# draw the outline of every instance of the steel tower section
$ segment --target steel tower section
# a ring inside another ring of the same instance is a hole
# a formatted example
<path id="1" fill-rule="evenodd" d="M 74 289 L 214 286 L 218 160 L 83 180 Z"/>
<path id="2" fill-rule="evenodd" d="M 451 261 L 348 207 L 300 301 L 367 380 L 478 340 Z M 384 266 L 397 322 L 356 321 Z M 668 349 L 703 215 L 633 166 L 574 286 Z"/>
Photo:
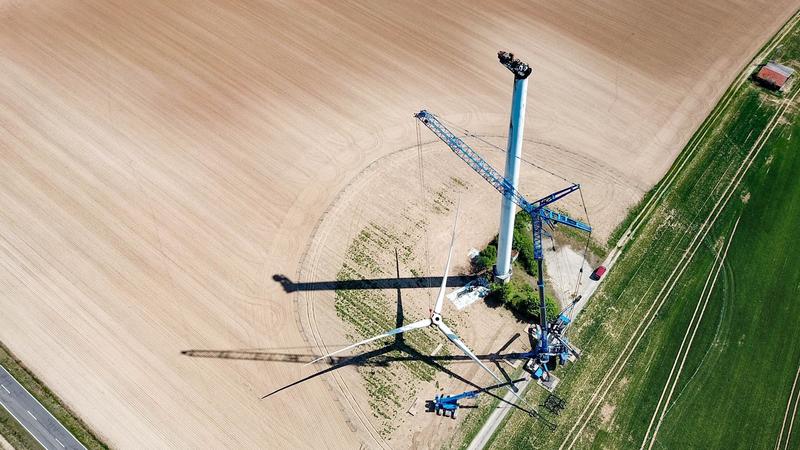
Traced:
<path id="1" fill-rule="evenodd" d="M 497 251 L 497 263 L 494 270 L 495 277 L 506 282 L 511 278 L 511 257 L 516 206 L 511 194 L 518 189 L 519 181 L 519 165 L 522 149 L 526 104 L 528 78 L 532 70 L 528 65 L 515 58 L 513 54 L 500 51 L 498 55 L 498 60 L 514 74 L 514 82 L 505 171 L 504 179 L 511 183 L 511 189 L 506 189 L 503 193 L 500 215 L 500 224 Z"/>

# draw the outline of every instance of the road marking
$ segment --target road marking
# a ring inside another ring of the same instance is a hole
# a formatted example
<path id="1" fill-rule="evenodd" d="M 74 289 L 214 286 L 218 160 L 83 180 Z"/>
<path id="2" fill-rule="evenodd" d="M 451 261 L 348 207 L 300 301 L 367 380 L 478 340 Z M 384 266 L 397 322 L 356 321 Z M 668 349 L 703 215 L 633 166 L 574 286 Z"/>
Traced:
<path id="1" fill-rule="evenodd" d="M 28 410 L 26 410 L 27 412 L 33 419 L 38 421 L 38 419 Z"/>
<path id="2" fill-rule="evenodd" d="M 62 448 L 66 448 L 64 444 L 57 438 L 55 438 L 56 442 L 60 445 L 61 445 Z"/>
<path id="3" fill-rule="evenodd" d="M 27 427 L 1 400 L 0 405 L 31 435 L 42 447 L 48 450 L 48 447 L 44 445 L 38 437 L 29 429 Z"/>
<path id="4" fill-rule="evenodd" d="M 4 385 L 0 384 L 1 387 L 2 385 L 2 388 L 7 392 L 5 393 L 10 394 L 10 392 Z"/>
<path id="5" fill-rule="evenodd" d="M 0 373 L 4 373 L 12 380 L 16 382 L 18 387 L 22 388 L 34 402 L 40 406 L 54 421 L 60 425 L 61 429 L 65 431 L 65 435 L 71 436 L 80 448 L 86 450 L 86 448 L 57 418 L 46 408 L 21 384 L 0 364 Z M 7 407 L 0 402 L 1 405 L 30 433 L 43 448 L 47 449 L 48 447 L 41 442 L 38 437 L 33 434 Z"/>

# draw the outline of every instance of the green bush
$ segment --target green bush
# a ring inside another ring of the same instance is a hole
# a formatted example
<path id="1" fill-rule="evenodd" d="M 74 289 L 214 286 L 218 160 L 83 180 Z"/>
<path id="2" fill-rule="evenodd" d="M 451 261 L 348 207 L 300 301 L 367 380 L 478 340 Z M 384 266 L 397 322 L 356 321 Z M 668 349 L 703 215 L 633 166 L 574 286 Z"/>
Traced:
<path id="1" fill-rule="evenodd" d="M 525 225 L 530 225 L 531 223 L 531 218 L 529 214 L 525 211 L 521 210 L 516 213 L 515 220 L 515 224 L 520 223 L 527 224 Z"/>
<path id="2" fill-rule="evenodd" d="M 478 271 L 483 271 L 483 270 L 492 268 L 496 263 L 497 253 L 497 249 L 495 245 L 489 244 L 484 250 L 480 252 L 475 262 L 475 266 Z"/>
<path id="3" fill-rule="evenodd" d="M 514 231 L 512 241 L 512 248 L 519 252 L 518 260 L 525 271 L 530 275 L 534 275 L 536 270 L 533 247 L 533 240 L 531 226 L 531 217 L 524 211 L 519 211 L 516 215 Z M 480 252 L 474 263 L 476 271 L 481 271 L 492 268 L 496 264 L 497 256 L 497 236 L 492 240 L 484 250 Z"/>
<path id="4" fill-rule="evenodd" d="M 538 292 L 535 286 L 516 280 L 507 283 L 493 283 L 490 287 L 490 293 L 487 299 L 505 306 L 526 320 L 539 321 L 539 307 Z M 527 274 L 535 276 L 536 266 L 534 255 L 530 216 L 525 211 L 519 211 L 516 216 L 512 247 L 520 253 L 517 260 Z M 497 237 L 475 258 L 474 266 L 477 271 L 481 271 L 492 268 L 496 264 L 497 256 Z M 548 318 L 553 318 L 559 311 L 557 304 L 551 297 L 546 296 L 546 305 Z"/>
<path id="5" fill-rule="evenodd" d="M 511 310 L 524 317 L 531 320 L 539 321 L 539 307 L 538 292 L 531 284 L 512 282 L 508 283 L 491 283 L 490 290 L 489 299 L 503 304 Z M 545 300 L 548 318 L 552 318 L 560 312 L 557 304 L 551 297 L 547 296 Z"/>
<path id="6" fill-rule="evenodd" d="M 532 233 L 530 216 L 524 210 L 517 213 L 516 217 L 512 243 L 512 248 L 519 252 L 518 261 L 525 271 L 529 274 L 534 275 L 535 268 L 535 264 Z"/>

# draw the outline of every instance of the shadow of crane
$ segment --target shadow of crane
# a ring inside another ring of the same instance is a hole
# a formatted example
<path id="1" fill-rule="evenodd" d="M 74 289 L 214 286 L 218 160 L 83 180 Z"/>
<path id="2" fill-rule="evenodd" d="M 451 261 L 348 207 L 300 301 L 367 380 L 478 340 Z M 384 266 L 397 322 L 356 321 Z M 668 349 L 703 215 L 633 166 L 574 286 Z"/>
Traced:
<path id="1" fill-rule="evenodd" d="M 508 401 L 488 390 L 507 385 L 515 389 L 513 384 L 521 380 L 512 380 L 499 363 L 504 360 L 525 359 L 530 355 L 526 353 L 501 353 L 519 337 L 518 332 L 496 353 L 477 355 L 479 359 L 494 362 L 504 375 L 506 384 L 482 387 L 456 373 L 444 366 L 442 362 L 472 362 L 466 355 L 424 355 L 405 341 L 404 333 L 393 335 L 392 342 L 380 348 L 349 357 L 328 357 L 329 366 L 300 379 L 275 389 L 260 398 L 265 399 L 305 382 L 347 366 L 388 366 L 391 362 L 420 361 L 478 390 L 528 414 L 546 421 L 537 411 L 527 409 Z M 298 363 L 308 363 L 316 359 L 318 355 L 279 352 L 275 353 L 256 349 L 252 350 L 211 350 L 194 349 L 181 351 L 187 357 Z M 442 277 L 417 278 L 399 278 L 399 259 L 395 249 L 397 278 L 382 280 L 360 280 L 364 282 L 378 282 L 370 287 L 361 287 L 361 289 L 376 289 L 395 288 L 397 300 L 395 325 L 398 329 L 404 325 L 404 318 L 402 298 L 402 289 L 409 287 L 423 287 L 416 284 L 428 280 L 441 282 Z M 288 292 L 295 290 L 350 289 L 352 285 L 348 282 L 292 283 L 288 288 L 286 283 L 280 282 Z M 476 277 L 462 277 L 452 284 L 458 286 L 470 281 Z M 391 355 L 392 352 L 401 353 Z"/>

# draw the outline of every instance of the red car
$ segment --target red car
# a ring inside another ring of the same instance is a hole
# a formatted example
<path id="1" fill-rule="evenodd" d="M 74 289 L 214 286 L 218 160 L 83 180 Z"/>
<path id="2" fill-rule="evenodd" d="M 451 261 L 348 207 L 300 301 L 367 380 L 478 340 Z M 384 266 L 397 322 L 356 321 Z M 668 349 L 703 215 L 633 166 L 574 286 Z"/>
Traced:
<path id="1" fill-rule="evenodd" d="M 606 272 L 606 268 L 603 266 L 599 266 L 594 270 L 590 276 L 590 279 L 596 281 L 600 280 L 600 279 L 604 274 Z"/>

